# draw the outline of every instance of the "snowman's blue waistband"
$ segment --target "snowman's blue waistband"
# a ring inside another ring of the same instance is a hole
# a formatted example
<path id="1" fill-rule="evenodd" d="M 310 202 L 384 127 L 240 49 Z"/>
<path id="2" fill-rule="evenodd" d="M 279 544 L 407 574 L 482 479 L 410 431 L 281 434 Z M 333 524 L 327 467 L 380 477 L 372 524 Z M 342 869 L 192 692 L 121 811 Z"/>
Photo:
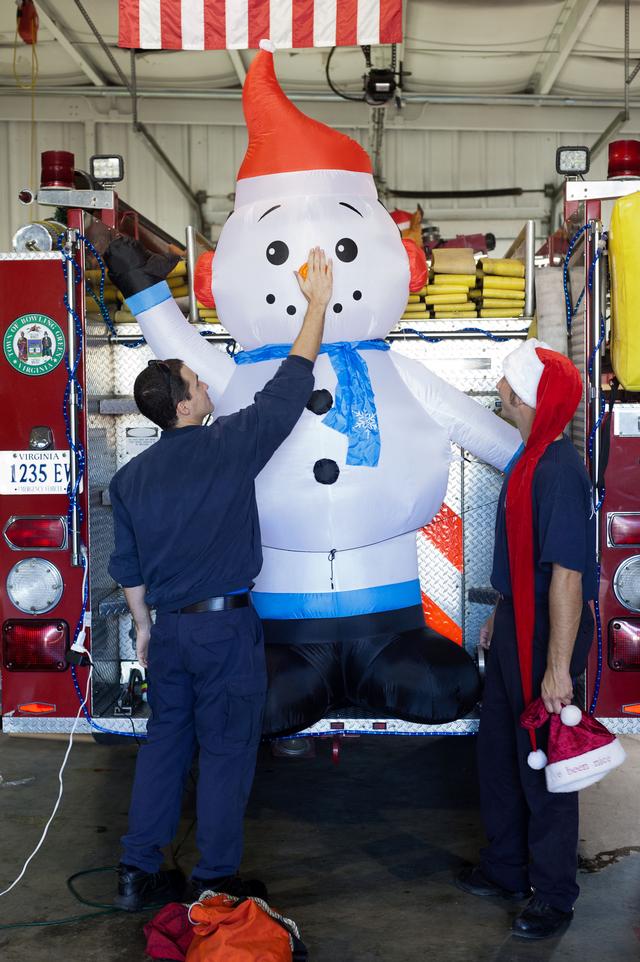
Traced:
<path id="1" fill-rule="evenodd" d="M 262 619 L 292 619 L 345 617 L 387 611 L 421 604 L 421 591 L 418 579 L 399 583 L 346 591 L 338 591 L 319 593 L 276 593 L 253 591 L 252 598 L 255 608 Z"/>

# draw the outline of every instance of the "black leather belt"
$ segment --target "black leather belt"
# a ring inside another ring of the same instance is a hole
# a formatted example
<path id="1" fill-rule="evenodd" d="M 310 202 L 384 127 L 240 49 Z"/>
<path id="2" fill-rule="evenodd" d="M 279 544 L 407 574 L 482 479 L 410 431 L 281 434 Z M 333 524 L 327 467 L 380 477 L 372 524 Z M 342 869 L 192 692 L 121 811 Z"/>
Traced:
<path id="1" fill-rule="evenodd" d="M 208 598 L 170 613 L 184 614 L 227 610 L 248 607 L 250 604 L 250 596 L 248 592 L 238 594 L 232 594 Z"/>

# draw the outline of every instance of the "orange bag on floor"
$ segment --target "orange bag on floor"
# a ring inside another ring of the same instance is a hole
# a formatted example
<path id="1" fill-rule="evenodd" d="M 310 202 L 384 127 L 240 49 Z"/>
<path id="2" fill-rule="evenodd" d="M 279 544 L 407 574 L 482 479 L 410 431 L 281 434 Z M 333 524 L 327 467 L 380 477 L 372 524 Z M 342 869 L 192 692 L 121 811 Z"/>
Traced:
<path id="1" fill-rule="evenodd" d="M 307 956 L 306 950 L 300 941 L 297 928 L 293 922 L 280 916 L 261 900 L 248 898 L 240 899 L 221 893 L 216 893 L 192 905 L 188 911 L 195 933 L 186 955 L 186 962 L 284 962 L 303 961 Z"/>

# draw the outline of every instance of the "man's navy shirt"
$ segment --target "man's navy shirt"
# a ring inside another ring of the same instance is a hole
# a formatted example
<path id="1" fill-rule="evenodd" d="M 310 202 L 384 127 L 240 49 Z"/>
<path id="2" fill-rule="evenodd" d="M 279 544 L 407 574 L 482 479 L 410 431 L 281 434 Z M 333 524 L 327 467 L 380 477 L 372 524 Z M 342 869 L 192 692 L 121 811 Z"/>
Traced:
<path id="1" fill-rule="evenodd" d="M 207 598 L 244 589 L 255 579 L 263 563 L 254 479 L 296 424 L 313 390 L 313 362 L 293 354 L 283 361 L 274 377 L 255 396 L 253 404 L 238 412 L 218 419 L 210 426 L 191 426 L 164 431 L 158 441 L 119 470 L 110 483 L 116 545 L 108 567 L 112 578 L 125 587 L 146 585 L 146 602 L 161 612 L 175 610 Z"/>
<path id="2" fill-rule="evenodd" d="M 596 597 L 595 515 L 591 486 L 585 467 L 578 453 L 567 436 L 550 444 L 543 454 L 535 469 L 532 487 L 533 509 L 535 591 L 537 596 L 548 595 L 553 564 L 582 573 L 583 600 L 588 601 Z M 496 590 L 509 598 L 512 594 L 506 528 L 505 500 L 510 473 L 508 468 L 502 487 L 498 503 L 492 576 L 491 583 Z"/>

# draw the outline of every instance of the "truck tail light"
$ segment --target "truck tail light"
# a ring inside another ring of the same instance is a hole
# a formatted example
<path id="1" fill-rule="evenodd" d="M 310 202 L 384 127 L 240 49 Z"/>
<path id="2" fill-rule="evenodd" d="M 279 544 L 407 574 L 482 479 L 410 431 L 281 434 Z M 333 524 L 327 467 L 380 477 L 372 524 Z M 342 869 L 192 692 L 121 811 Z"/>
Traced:
<path id="1" fill-rule="evenodd" d="M 65 656 L 68 646 L 69 629 L 67 624 L 59 620 L 16 620 L 5 621 L 2 630 L 3 654 L 3 664 L 6 669 L 12 671 L 64 671 L 67 667 Z"/>
<path id="2" fill-rule="evenodd" d="M 39 715 L 55 713 L 56 709 L 56 705 L 50 703 L 36 702 L 30 702 L 32 703 L 19 704 L 17 707 L 17 711 L 24 714 Z"/>
<path id="3" fill-rule="evenodd" d="M 609 623 L 609 664 L 612 669 L 618 671 L 640 670 L 640 619 L 617 619 Z"/>
<path id="4" fill-rule="evenodd" d="M 66 546 L 66 520 L 62 517 L 37 517 L 23 516 L 11 518 L 5 527 L 4 534 L 5 539 L 13 550 L 31 550 L 35 549 L 52 550 L 60 550 Z"/>
<path id="5" fill-rule="evenodd" d="M 615 571 L 612 582 L 613 591 L 619 603 L 630 611 L 640 612 L 640 555 L 635 555 L 624 560 Z"/>
<path id="6" fill-rule="evenodd" d="M 608 515 L 608 539 L 610 544 L 614 546 L 640 546 L 640 513 L 613 513 Z"/>

